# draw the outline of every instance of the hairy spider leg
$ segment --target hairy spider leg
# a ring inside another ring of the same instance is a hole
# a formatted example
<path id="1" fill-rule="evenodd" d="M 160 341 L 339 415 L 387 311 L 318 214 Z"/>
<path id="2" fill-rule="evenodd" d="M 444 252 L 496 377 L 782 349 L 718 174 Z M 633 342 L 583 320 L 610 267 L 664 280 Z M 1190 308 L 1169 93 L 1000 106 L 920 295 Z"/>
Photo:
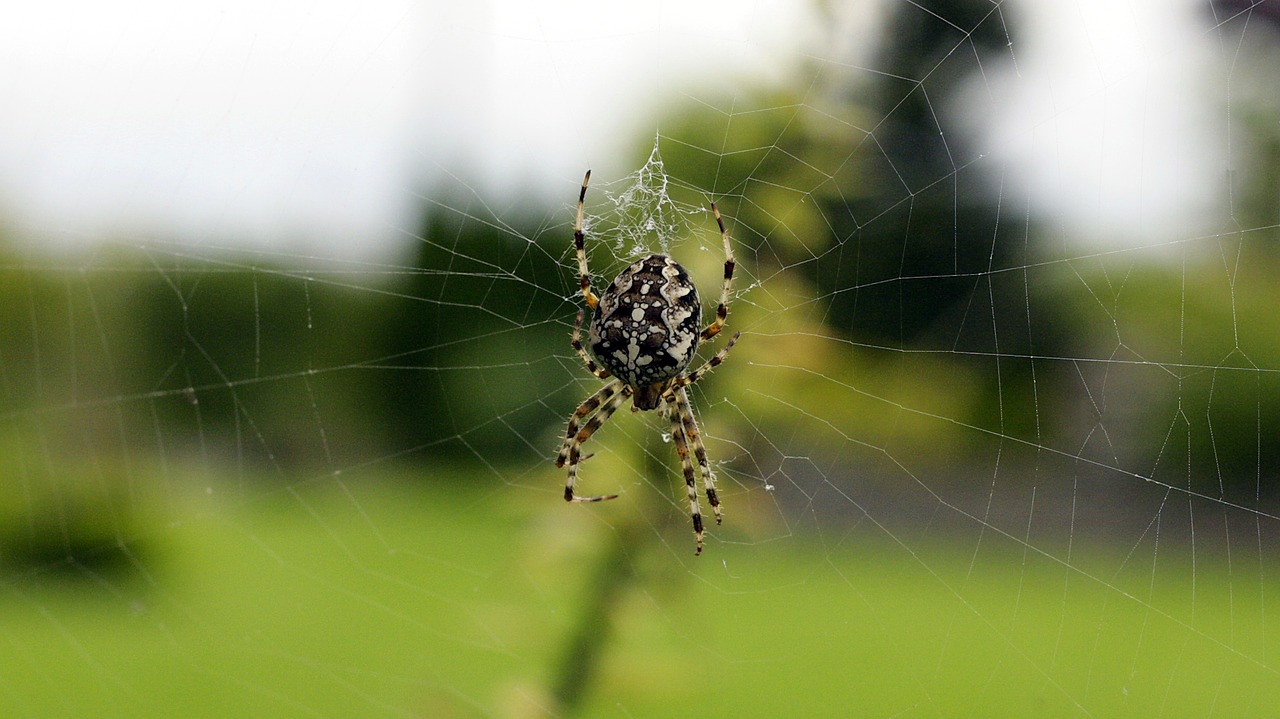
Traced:
<path id="1" fill-rule="evenodd" d="M 590 372 L 600 379 L 607 379 L 612 376 L 609 371 L 599 367 L 586 351 L 581 341 L 581 328 L 584 317 L 584 312 L 579 310 L 576 318 L 575 325 L 571 338 L 571 344 L 579 356 L 584 362 Z"/>
<path id="2" fill-rule="evenodd" d="M 605 401 L 570 442 L 568 448 L 567 475 L 564 499 L 570 502 L 595 502 L 616 498 L 618 494 L 585 497 L 574 495 L 574 489 L 578 465 L 582 460 L 581 447 L 632 394 L 631 388 L 617 380 L 606 386 L 621 385 L 621 390 Z M 591 398 L 597 397 L 598 393 Z"/>
<path id="3" fill-rule="evenodd" d="M 585 248 L 585 240 L 583 228 L 584 214 L 584 201 L 591 173 L 589 169 L 584 176 L 577 204 L 577 211 L 573 238 L 579 269 L 581 291 L 589 308 L 594 310 L 598 304 L 599 300 L 592 290 Z"/>
<path id="4" fill-rule="evenodd" d="M 602 387 L 582 402 L 569 419 L 565 437 L 556 461 L 556 468 L 563 468 L 572 446 L 578 434 L 581 423 L 596 411 L 598 407 L 614 398 L 617 393 L 621 391 L 624 385 L 620 380 L 614 380 Z"/>
<path id="5" fill-rule="evenodd" d="M 704 527 L 697 492 L 695 471 L 685 431 L 685 425 L 681 416 L 681 411 L 676 400 L 677 406 L 668 406 L 667 413 L 672 426 L 672 439 L 681 462 L 683 474 L 685 481 L 695 539 L 695 555 L 700 555 L 703 547 Z"/>
<path id="6" fill-rule="evenodd" d="M 681 388 L 692 384 L 724 362 L 733 347 L 741 336 L 741 332 L 736 332 L 725 345 L 712 357 L 700 367 L 684 376 L 677 378 L 674 382 L 674 387 Z"/>
<path id="7" fill-rule="evenodd" d="M 715 483 L 704 444 L 685 387 L 677 387 L 674 391 L 678 416 L 683 426 L 684 434 L 687 443 L 692 449 L 702 476 L 707 500 L 714 512 L 717 525 L 721 524 L 722 516 Z"/>
<path id="8" fill-rule="evenodd" d="M 736 265 L 729 234 L 716 204 L 712 202 L 711 207 L 721 234 L 726 258 L 724 264 L 724 270 L 722 291 L 716 314 L 716 319 L 701 332 L 701 338 L 704 340 L 712 338 L 722 330 L 727 320 L 729 299 L 732 285 L 732 279 Z"/>

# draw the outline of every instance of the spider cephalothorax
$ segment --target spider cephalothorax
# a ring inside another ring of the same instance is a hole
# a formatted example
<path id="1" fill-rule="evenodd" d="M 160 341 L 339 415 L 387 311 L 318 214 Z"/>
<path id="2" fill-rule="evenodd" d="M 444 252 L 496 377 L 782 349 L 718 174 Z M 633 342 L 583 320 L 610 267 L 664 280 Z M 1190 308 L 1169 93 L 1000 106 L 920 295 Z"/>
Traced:
<path id="1" fill-rule="evenodd" d="M 577 469 L 583 458 L 580 447 L 630 397 L 636 410 L 659 410 L 672 424 L 671 436 L 681 461 L 689 499 L 697 553 L 702 551 L 704 530 L 697 492 L 694 459 L 702 476 L 706 496 L 719 524 L 722 517 L 711 468 L 685 388 L 722 362 L 740 335 L 736 333 L 720 351 L 697 369 L 687 372 L 701 341 L 715 337 L 725 325 L 735 262 L 728 233 L 715 203 L 710 205 L 721 233 L 725 254 L 723 285 L 715 321 L 701 330 L 701 308 L 698 293 L 684 268 L 669 256 L 657 254 L 636 261 L 621 272 L 598 298 L 592 291 L 586 256 L 583 223 L 584 199 L 590 177 L 588 170 L 581 186 L 574 229 L 574 244 L 579 266 L 581 292 L 588 307 L 593 310 L 588 342 L 601 367 L 588 354 L 580 339 L 583 312 L 578 313 L 571 344 L 592 373 L 609 382 L 583 402 L 570 418 L 556 466 L 569 466 L 564 498 L 572 502 L 591 502 L 612 499 L 618 495 L 579 496 L 574 493 Z"/>

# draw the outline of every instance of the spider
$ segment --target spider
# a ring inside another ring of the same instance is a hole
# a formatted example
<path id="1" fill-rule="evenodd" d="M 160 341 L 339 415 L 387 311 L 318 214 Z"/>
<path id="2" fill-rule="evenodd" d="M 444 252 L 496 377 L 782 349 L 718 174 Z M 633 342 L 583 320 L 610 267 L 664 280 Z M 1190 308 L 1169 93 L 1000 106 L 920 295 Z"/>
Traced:
<path id="1" fill-rule="evenodd" d="M 701 340 L 713 339 L 725 326 L 735 262 L 728 232 L 714 202 L 710 206 L 722 236 L 725 254 L 723 286 L 715 320 L 700 331 L 701 309 L 698 293 L 686 270 L 668 255 L 656 254 L 635 261 L 618 275 L 598 298 L 592 290 L 586 255 L 583 227 L 584 201 L 591 173 L 587 170 L 579 194 L 573 238 L 579 269 L 581 291 L 588 309 L 594 310 L 589 326 L 588 344 L 599 365 L 585 350 L 580 336 L 585 313 L 579 310 L 570 343 L 590 372 L 607 383 L 580 404 L 570 418 L 555 466 L 568 466 L 564 497 L 567 502 L 594 502 L 613 499 L 619 495 L 581 496 L 573 494 L 579 463 L 589 457 L 581 455 L 581 446 L 630 398 L 634 411 L 657 410 L 671 422 L 671 436 L 682 464 L 696 544 L 695 555 L 702 552 L 704 529 L 697 491 L 694 458 L 702 475 L 706 497 L 720 525 L 722 516 L 714 479 L 686 388 L 724 361 L 741 334 L 736 332 L 727 344 L 705 363 L 686 373 Z"/>

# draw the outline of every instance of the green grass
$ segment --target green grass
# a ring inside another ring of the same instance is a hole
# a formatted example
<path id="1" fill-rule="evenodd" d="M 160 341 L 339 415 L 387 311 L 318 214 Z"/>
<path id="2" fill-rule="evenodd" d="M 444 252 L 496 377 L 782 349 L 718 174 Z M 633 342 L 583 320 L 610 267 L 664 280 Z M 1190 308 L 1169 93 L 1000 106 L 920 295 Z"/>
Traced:
<path id="1" fill-rule="evenodd" d="M 585 510 L 555 502 L 556 494 L 503 485 L 471 490 L 349 478 L 222 498 L 219 492 L 171 502 L 166 515 L 130 537 L 124 564 L 101 570 L 26 568 L 0 575 L 0 717 L 253 717 L 540 716 L 599 551 L 624 521 L 650 521 L 639 504 L 620 502 Z M 1085 572 L 992 539 L 977 553 L 969 542 L 903 545 L 882 535 L 848 535 L 839 544 L 798 537 L 766 544 L 711 541 L 703 558 L 692 558 L 685 529 L 644 526 L 638 533 L 655 541 L 625 549 L 635 577 L 616 605 L 599 673 L 584 695 L 586 716 L 1264 716 L 1280 714 L 1280 639 L 1266 567 L 1228 569 L 1202 558 L 1194 575 L 1167 550 L 1155 569 L 1099 555 L 1074 561 Z"/>

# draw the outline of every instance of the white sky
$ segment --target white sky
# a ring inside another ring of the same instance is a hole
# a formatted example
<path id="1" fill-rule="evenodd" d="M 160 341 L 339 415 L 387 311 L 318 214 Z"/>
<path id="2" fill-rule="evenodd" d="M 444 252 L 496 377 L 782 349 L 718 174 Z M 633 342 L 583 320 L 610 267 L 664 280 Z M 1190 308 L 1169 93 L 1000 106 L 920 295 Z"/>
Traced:
<path id="1" fill-rule="evenodd" d="M 547 2 L 255 2 L 172 3 L 137 1 L 9 3 L 0 13 L 0 187 L 0 213 L 23 234 L 57 245 L 136 235 L 201 242 L 245 242 L 322 256 L 376 256 L 402 237 L 418 208 L 412 193 L 441 172 L 452 173 L 498 203 L 518 192 L 564 197 L 585 166 L 608 167 L 612 138 L 631 139 L 653 130 L 657 114 L 688 93 L 789 70 L 802 52 L 824 57 L 807 4 L 783 0 L 637 3 Z M 1016 181 L 1031 186 L 1044 212 L 1104 236 L 1113 226 L 1141 235 L 1177 226 L 1181 238 L 1207 187 L 1220 187 L 1221 166 L 1201 117 L 1220 110 L 1202 85 L 1213 50 L 1192 0 L 1083 1 L 1072 3 L 1007 2 L 1006 14 L 1019 20 L 1018 76 L 989 88 L 1002 112 L 977 120 Z"/>

